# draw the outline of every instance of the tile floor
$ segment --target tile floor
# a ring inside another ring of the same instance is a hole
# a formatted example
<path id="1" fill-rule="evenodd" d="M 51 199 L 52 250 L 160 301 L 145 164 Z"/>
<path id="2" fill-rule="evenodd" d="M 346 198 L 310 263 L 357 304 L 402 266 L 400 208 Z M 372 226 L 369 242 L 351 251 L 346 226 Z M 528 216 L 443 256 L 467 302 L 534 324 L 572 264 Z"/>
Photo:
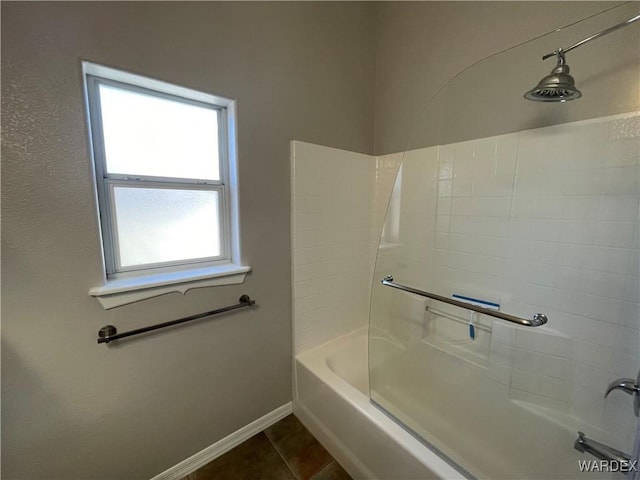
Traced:
<path id="1" fill-rule="evenodd" d="M 189 475 L 182 480 L 350 480 L 351 478 L 294 415 L 290 415 Z"/>

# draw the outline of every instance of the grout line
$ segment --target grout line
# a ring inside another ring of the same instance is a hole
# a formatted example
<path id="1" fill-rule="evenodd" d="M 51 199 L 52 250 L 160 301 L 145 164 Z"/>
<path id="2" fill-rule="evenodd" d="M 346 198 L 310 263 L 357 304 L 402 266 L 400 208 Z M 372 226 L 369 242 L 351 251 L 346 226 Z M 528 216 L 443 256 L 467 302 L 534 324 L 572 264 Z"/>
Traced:
<path id="1" fill-rule="evenodd" d="M 293 469 L 283 454 L 277 446 L 272 440 L 270 436 L 265 429 L 263 432 L 267 438 L 272 447 L 276 452 L 289 470 L 293 477 L 297 480 L 301 480 L 300 478 Z"/>
<path id="2" fill-rule="evenodd" d="M 322 472 L 326 469 L 333 463 L 337 463 L 337 461 L 331 455 L 331 460 L 325 465 L 312 475 L 309 479 L 309 480 L 313 480 L 319 476 L 321 472 Z"/>
<path id="3" fill-rule="evenodd" d="M 332 461 L 331 461 L 317 472 L 308 480 L 313 480 L 316 478 L 333 463 L 336 462 L 334 458 Z"/>
<path id="4" fill-rule="evenodd" d="M 296 480 L 302 480 L 296 473 L 287 460 L 283 454 L 277 446 L 272 440 L 270 436 L 265 429 L 263 432 L 275 450 L 281 458 Z M 321 466 L 308 480 L 313 480 L 316 476 L 331 464 L 331 463 L 336 461 L 334 457 L 329 453 L 330 459 L 326 464 Z M 312 434 L 311 436 L 319 443 L 319 442 Z M 303 428 L 308 431 L 306 427 Z M 308 433 L 311 434 L 311 432 Z"/>

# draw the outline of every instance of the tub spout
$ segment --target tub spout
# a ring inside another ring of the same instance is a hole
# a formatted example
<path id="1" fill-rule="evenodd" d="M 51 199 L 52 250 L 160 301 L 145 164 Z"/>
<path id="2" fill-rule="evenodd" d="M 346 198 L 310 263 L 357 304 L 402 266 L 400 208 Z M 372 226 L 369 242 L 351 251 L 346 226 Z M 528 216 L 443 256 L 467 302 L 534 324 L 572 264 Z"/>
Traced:
<path id="1" fill-rule="evenodd" d="M 601 460 L 614 461 L 623 464 L 628 464 L 631 460 L 630 455 L 591 439 L 587 438 L 583 432 L 578 432 L 578 437 L 574 444 L 574 448 L 582 453 L 587 452 Z"/>

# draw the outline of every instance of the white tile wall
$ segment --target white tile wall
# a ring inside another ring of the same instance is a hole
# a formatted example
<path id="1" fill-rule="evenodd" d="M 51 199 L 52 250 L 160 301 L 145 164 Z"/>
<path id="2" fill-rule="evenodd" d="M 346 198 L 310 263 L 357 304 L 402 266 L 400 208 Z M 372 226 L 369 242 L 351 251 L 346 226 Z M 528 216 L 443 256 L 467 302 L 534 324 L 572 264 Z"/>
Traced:
<path id="1" fill-rule="evenodd" d="M 460 293 L 501 303 L 503 311 L 528 318 L 541 311 L 551 318 L 548 327 L 528 329 L 495 322 L 487 358 L 488 374 L 495 380 L 510 387 L 510 397 L 575 416 L 579 424 L 610 430 L 605 421 L 619 426 L 613 444 L 629 446 L 633 433 L 630 398 L 602 398 L 607 383 L 620 376 L 635 377 L 640 364 L 640 113 L 632 113 L 408 152 L 403 165 L 402 187 L 396 193 L 404 199 L 397 219 L 386 219 L 404 225 L 394 253 L 385 253 L 385 265 L 376 274 L 393 273 L 397 280 L 445 295 Z M 385 327 L 400 341 L 406 341 L 407 330 L 402 328 L 402 314 L 395 310 L 395 320 Z M 385 293 L 379 288 L 374 296 L 374 308 L 383 308 Z"/>
<path id="2" fill-rule="evenodd" d="M 373 267 L 387 204 L 401 157 L 381 158 L 295 141 L 291 144 L 292 206 L 292 260 L 294 351 L 298 353 L 368 324 L 369 305 Z"/>
<path id="3" fill-rule="evenodd" d="M 602 399 L 606 384 L 620 374 L 633 377 L 640 366 L 640 317 L 634 307 L 638 302 L 638 291 L 635 287 L 640 273 L 632 260 L 638 253 L 638 194 L 640 182 L 640 131 L 637 114 L 633 114 L 523 132 L 517 135 L 519 141 L 509 241 L 511 252 L 503 281 L 504 309 L 522 315 L 529 315 L 538 308 L 552 318 L 549 326 L 560 333 L 547 357 L 552 363 L 542 370 L 534 363 L 525 370 L 541 375 L 539 384 L 526 384 L 512 376 L 511 389 L 535 395 L 534 403 L 542 397 L 556 401 L 555 407 L 577 417 L 581 423 L 612 431 L 604 421 L 624 425 L 615 441 L 628 445 L 633 435 L 628 419 L 630 406 L 614 408 L 618 400 Z M 542 351 L 549 343 L 537 342 L 534 331 L 522 330 L 530 339 L 521 343 L 516 338 L 515 349 L 524 348 L 527 341 L 531 351 Z M 635 154 L 630 154 L 629 141 L 635 142 Z M 563 379 L 564 387 L 555 382 L 554 378 Z M 562 354 L 563 344 L 571 355 Z M 624 130 L 624 135 L 614 134 Z"/>

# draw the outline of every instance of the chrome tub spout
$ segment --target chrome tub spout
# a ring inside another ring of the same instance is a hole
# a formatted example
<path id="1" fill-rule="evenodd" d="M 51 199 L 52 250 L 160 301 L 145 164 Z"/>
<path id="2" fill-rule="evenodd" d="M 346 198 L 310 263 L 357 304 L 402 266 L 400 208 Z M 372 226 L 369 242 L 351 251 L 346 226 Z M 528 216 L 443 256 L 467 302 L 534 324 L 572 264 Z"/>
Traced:
<path id="1" fill-rule="evenodd" d="M 630 460 L 631 460 L 630 455 L 591 439 L 587 438 L 583 432 L 578 432 L 578 437 L 574 444 L 574 448 L 582 453 L 586 452 L 601 460 L 618 462 L 622 464 L 629 464 Z"/>

